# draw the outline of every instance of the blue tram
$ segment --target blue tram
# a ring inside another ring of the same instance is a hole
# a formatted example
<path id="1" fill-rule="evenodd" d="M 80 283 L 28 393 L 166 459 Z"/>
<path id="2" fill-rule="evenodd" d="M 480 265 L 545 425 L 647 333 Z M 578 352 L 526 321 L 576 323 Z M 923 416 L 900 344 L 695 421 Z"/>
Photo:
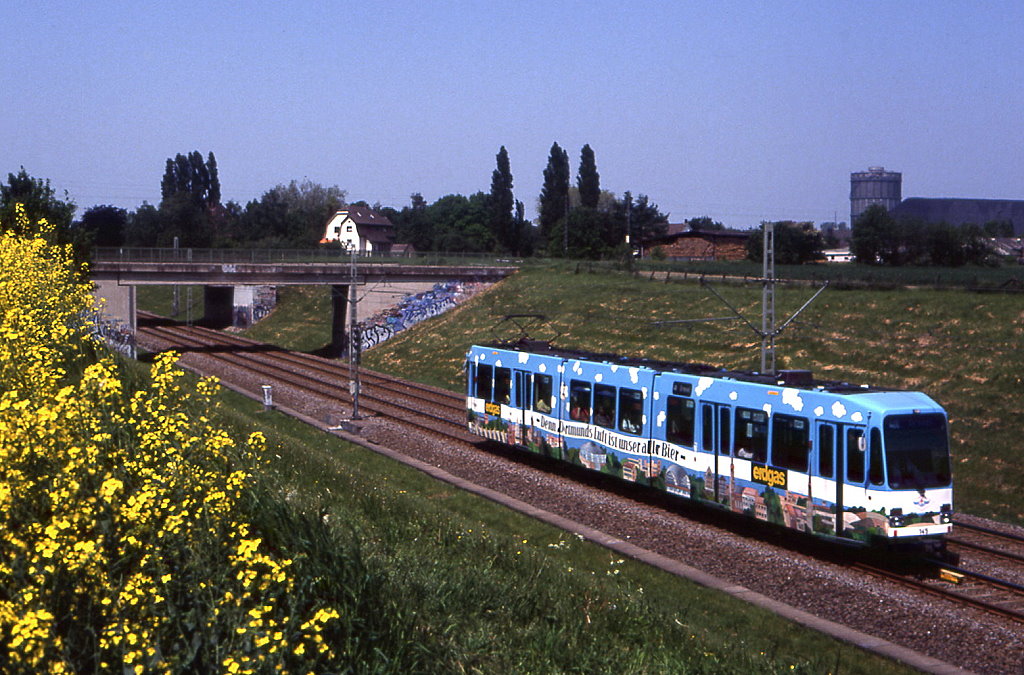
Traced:
<path id="1" fill-rule="evenodd" d="M 808 371 L 784 371 L 775 376 L 724 370 L 705 365 L 669 363 L 556 349 L 543 342 L 524 341 L 514 344 L 472 346 L 467 355 L 467 403 L 470 432 L 546 455 L 795 530 L 865 543 L 899 540 L 934 541 L 951 530 L 952 486 L 946 413 L 927 394 L 813 380 Z"/>

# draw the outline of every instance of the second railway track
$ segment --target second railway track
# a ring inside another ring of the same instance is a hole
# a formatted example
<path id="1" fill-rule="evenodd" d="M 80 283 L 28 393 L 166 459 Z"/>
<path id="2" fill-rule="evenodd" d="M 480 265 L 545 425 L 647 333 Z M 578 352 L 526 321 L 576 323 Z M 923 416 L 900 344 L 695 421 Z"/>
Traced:
<path id="1" fill-rule="evenodd" d="M 656 506 L 616 506 L 638 511 L 631 516 L 610 522 L 601 504 L 607 497 L 581 498 L 580 494 L 595 491 L 589 486 L 553 488 L 548 482 L 563 482 L 562 477 L 535 475 L 535 467 L 514 467 L 499 456 L 484 460 L 481 439 L 466 432 L 465 402 L 460 395 L 362 369 L 361 407 L 380 418 L 431 432 L 445 450 L 416 449 L 414 454 L 451 470 L 551 511 L 572 517 L 654 551 L 693 563 L 702 546 L 682 543 L 707 527 L 688 522 L 677 513 L 665 517 Z M 791 590 L 804 599 L 795 604 L 877 635 L 888 635 L 898 642 L 986 672 L 1004 672 L 1007 663 L 1019 668 L 1020 660 L 1013 656 L 992 656 L 999 648 L 1005 649 L 1019 629 L 991 626 L 950 651 L 949 640 L 932 641 L 931 635 L 965 635 L 966 626 L 978 625 L 978 619 L 950 612 L 949 600 L 990 612 L 1002 611 L 1001 618 L 1007 625 L 1019 602 L 1011 596 L 995 597 L 982 587 L 985 575 L 965 574 L 957 588 L 932 578 L 923 580 L 932 596 L 943 595 L 946 601 L 907 600 L 908 620 L 922 625 L 922 630 L 906 633 L 888 616 L 879 616 L 878 604 L 867 603 L 861 615 L 851 609 L 849 595 L 842 606 L 814 601 L 828 599 L 818 587 L 835 573 L 817 571 L 811 574 L 787 574 L 787 591 L 778 597 L 784 600 Z M 298 403 L 313 397 L 333 400 L 335 412 L 351 406 L 348 364 L 283 350 L 234 335 L 194 327 L 165 325 L 140 326 L 140 338 L 161 349 L 172 349 L 223 363 L 226 368 L 246 373 L 251 383 L 264 378 L 292 389 Z M 828 567 L 828 563 L 799 562 L 800 554 L 760 552 L 752 556 L 750 573 L 738 572 L 738 551 L 755 545 L 745 542 L 731 554 L 718 551 L 701 567 L 757 589 L 767 569 L 775 575 L 788 566 Z M 921 595 L 925 590 L 911 587 L 906 574 L 888 578 L 888 583 L 876 582 L 877 592 L 888 603 L 905 593 Z M 397 433 L 410 445 L 426 441 L 419 434 Z M 482 473 L 478 464 L 502 463 L 496 473 Z M 467 468 L 450 467 L 443 457 L 457 457 Z M 935 628 L 944 621 L 956 627 L 944 632 Z M 804 581 L 808 584 L 808 593 L 797 592 Z M 251 394 L 258 396 L 259 386 L 250 384 Z M 987 658 L 996 665 L 977 668 Z M 862 569 L 844 574 L 864 575 L 869 571 Z M 990 541 L 977 546 L 1000 548 Z M 954 598 L 948 590 L 972 600 Z M 859 583 L 852 579 L 838 584 Z"/>

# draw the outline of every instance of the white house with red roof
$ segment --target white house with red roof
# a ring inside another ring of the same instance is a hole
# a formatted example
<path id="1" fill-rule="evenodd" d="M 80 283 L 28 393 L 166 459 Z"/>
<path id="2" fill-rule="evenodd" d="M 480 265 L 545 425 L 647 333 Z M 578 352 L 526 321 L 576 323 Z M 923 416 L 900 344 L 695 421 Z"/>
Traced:
<path id="1" fill-rule="evenodd" d="M 347 206 L 337 211 L 326 224 L 324 236 L 319 243 L 339 242 L 348 250 L 354 249 L 363 254 L 386 254 L 390 253 L 394 238 L 394 227 L 388 218 L 368 207 L 360 206 Z"/>

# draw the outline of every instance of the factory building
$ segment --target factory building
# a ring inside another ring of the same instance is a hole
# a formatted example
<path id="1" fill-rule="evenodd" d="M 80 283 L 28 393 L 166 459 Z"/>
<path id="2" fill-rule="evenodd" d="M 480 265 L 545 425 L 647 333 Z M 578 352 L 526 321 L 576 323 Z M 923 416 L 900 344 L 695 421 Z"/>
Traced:
<path id="1" fill-rule="evenodd" d="M 1011 222 L 1015 237 L 1024 236 L 1024 200 L 967 199 L 957 198 L 924 198 L 914 197 L 902 199 L 902 173 L 887 171 L 882 167 L 872 167 L 865 171 L 851 173 L 851 225 L 855 226 L 857 219 L 869 207 L 875 204 L 882 204 L 894 217 L 919 219 L 927 222 L 938 223 L 944 222 L 953 225 L 972 223 L 980 226 L 992 222 Z"/>

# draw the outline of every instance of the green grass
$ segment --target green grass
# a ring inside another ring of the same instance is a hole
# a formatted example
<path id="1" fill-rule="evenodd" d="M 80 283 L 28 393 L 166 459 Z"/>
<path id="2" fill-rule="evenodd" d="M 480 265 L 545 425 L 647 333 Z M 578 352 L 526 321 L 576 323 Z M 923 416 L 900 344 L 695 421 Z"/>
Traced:
<path id="1" fill-rule="evenodd" d="M 174 302 L 174 286 L 157 286 L 143 285 L 137 287 L 137 306 L 139 311 L 146 311 L 183 321 L 191 320 L 196 321 L 202 317 L 204 312 L 204 286 L 178 286 L 178 314 L 173 314 Z"/>
<path id="2" fill-rule="evenodd" d="M 352 598 L 348 623 L 374 627 L 374 633 L 360 639 L 382 641 L 381 660 L 366 671 L 395 672 L 411 664 L 425 672 L 580 672 L 667 673 L 835 672 L 852 673 L 907 672 L 901 667 L 785 621 L 735 599 L 626 559 L 527 517 L 434 480 L 410 468 L 316 430 L 282 414 L 261 412 L 259 404 L 226 391 L 221 419 L 241 433 L 256 426 L 266 433 L 271 462 L 265 488 L 297 513 L 281 523 L 326 522 L 336 535 L 304 538 L 308 558 L 324 557 L 316 547 L 346 541 L 358 551 L 360 575 L 347 574 L 368 598 Z M 396 645 L 396 636 L 407 636 L 405 645 Z"/>
<path id="3" fill-rule="evenodd" d="M 1020 422 L 1024 413 L 1024 350 L 1024 309 L 1017 295 L 925 290 L 872 291 L 828 289 L 777 342 L 778 368 L 811 368 L 819 377 L 926 391 L 950 412 L 958 510 L 1024 523 L 1024 470 L 1017 451 Z M 499 319 L 509 313 L 545 313 L 550 321 L 532 337 L 556 337 L 560 346 L 757 370 L 760 366 L 759 339 L 740 322 L 720 322 L 670 327 L 655 326 L 654 321 L 727 316 L 729 312 L 716 297 L 695 283 L 659 283 L 605 270 L 594 272 L 551 269 L 527 269 L 460 308 L 422 324 L 363 355 L 366 366 L 461 391 L 462 363 L 468 345 L 492 339 Z M 760 286 L 719 286 L 715 288 L 759 327 L 760 323 Z M 811 295 L 810 289 L 779 289 L 775 306 L 779 323 Z"/>

